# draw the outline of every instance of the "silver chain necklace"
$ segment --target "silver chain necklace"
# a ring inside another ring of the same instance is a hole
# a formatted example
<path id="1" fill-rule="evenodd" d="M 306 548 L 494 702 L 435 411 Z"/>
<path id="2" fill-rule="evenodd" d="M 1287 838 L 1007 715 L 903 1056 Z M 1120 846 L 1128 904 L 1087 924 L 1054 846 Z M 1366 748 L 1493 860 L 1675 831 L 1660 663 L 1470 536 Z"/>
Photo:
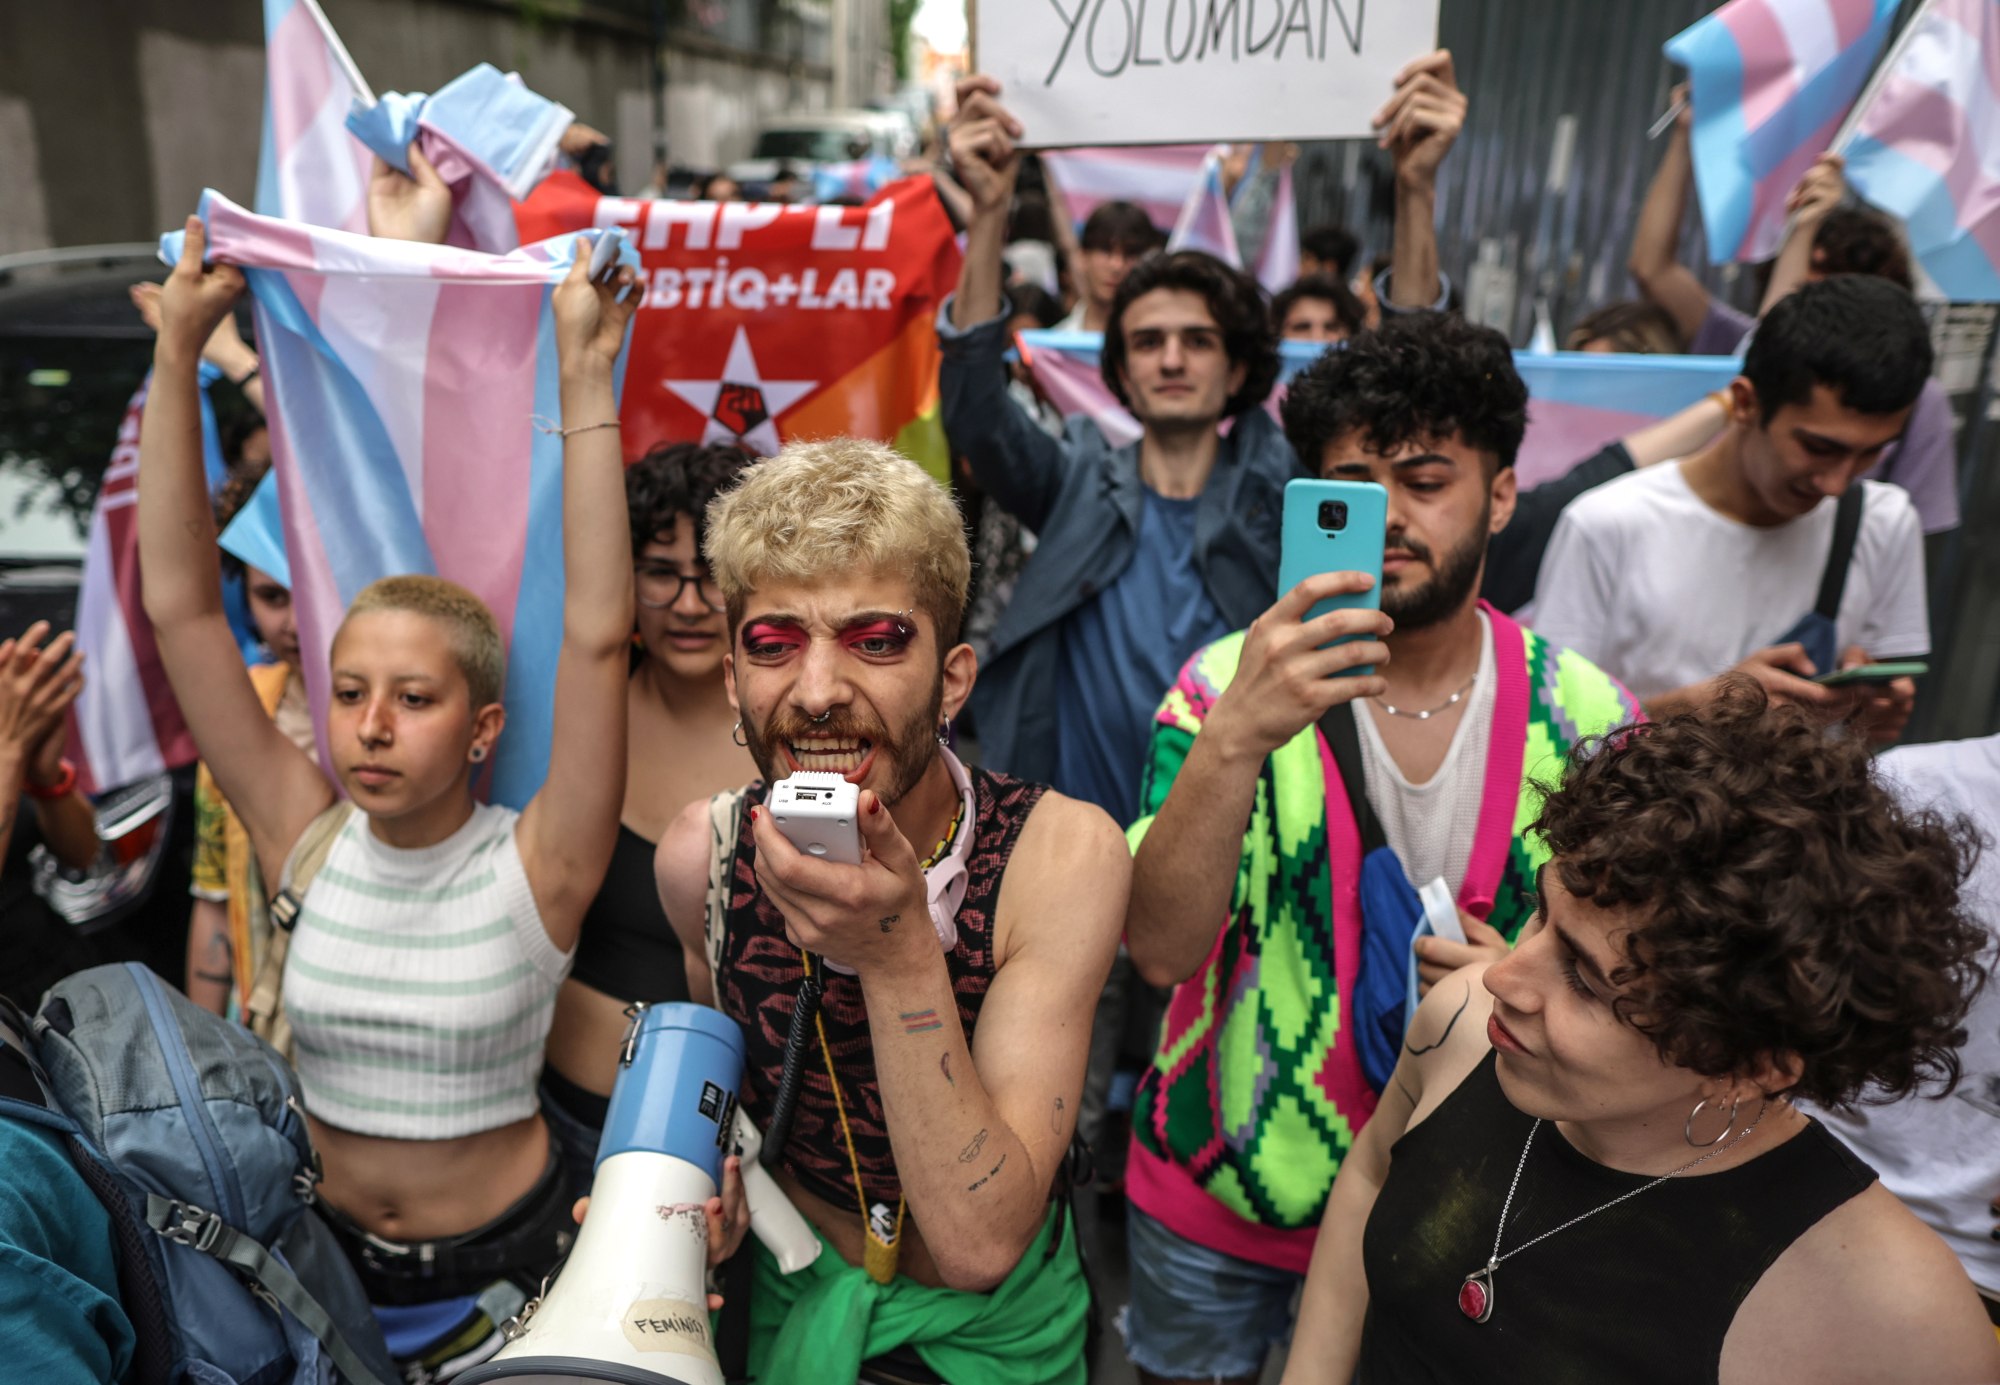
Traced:
<path id="1" fill-rule="evenodd" d="M 1461 1312 L 1475 1323 L 1485 1323 L 1492 1317 L 1495 1306 L 1494 1273 L 1501 1262 L 1602 1212 L 1640 1195 L 1733 1149 L 1754 1132 L 1770 1104 L 1767 1100 L 1755 1119 L 1734 1139 L 1674 1170 L 1583 1213 L 1503 1254 L 1500 1245 L 1509 1211 L 1536 1134 L 1544 1120 L 1537 1118 L 1533 1123 L 1505 1199 L 1496 1232 L 1492 1254 L 1484 1267 L 1466 1276 L 1456 1297 Z"/>
<path id="2" fill-rule="evenodd" d="M 1476 671 L 1465 683 L 1444 702 L 1430 709 L 1413 711 L 1395 707 L 1378 695 L 1373 699 L 1384 712 L 1393 716 L 1425 721 L 1446 711 L 1463 700 L 1477 682 L 1478 675 Z"/>

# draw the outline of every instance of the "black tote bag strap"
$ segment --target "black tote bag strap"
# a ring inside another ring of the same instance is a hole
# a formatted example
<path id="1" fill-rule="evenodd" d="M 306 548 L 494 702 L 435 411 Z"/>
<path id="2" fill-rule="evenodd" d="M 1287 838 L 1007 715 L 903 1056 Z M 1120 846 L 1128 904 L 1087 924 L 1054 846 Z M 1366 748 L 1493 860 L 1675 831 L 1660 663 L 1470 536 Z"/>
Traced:
<path id="1" fill-rule="evenodd" d="M 1376 849 L 1387 845 L 1385 832 L 1368 799 L 1354 703 L 1333 706 L 1319 719 L 1318 726 L 1332 753 L 1361 840 L 1361 853 L 1364 859 Z"/>
<path id="2" fill-rule="evenodd" d="M 1865 487 L 1860 480 L 1853 481 L 1837 502 L 1832 540 L 1814 611 L 1832 623 L 1837 619 L 1865 506 Z"/>

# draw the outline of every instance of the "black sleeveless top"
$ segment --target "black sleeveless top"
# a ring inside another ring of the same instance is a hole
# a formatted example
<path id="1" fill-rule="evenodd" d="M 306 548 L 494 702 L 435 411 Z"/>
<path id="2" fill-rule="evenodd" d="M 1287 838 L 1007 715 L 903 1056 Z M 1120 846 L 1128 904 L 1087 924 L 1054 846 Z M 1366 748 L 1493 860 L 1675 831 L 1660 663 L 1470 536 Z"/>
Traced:
<path id="1" fill-rule="evenodd" d="M 1465 1317 L 1455 1303 L 1462 1281 L 1490 1259 L 1497 1220 L 1533 1120 L 1506 1101 L 1491 1054 L 1432 1115 L 1399 1139 L 1364 1233 L 1363 1256 L 1370 1297 L 1356 1379 L 1359 1385 L 1597 1382 L 1672 1385 L 1717 1381 L 1723 1340 L 1743 1299 L 1782 1252 L 1826 1215 L 1869 1187 L 1876 1175 L 1817 1122 L 1766 1154 L 1720 1173 L 1673 1179 L 1502 1261 L 1493 1276 L 1494 1312 L 1483 1325 Z M 1522 1171 L 1501 1253 L 1651 1179 L 1606 1168 L 1584 1157 L 1545 1121 Z"/>
<path id="2" fill-rule="evenodd" d="M 619 1000 L 655 1003 L 686 1001 L 689 997 L 682 947 L 661 906 L 654 870 L 655 845 L 621 823 L 610 865 L 600 889 L 583 917 L 570 977 Z"/>
<path id="3" fill-rule="evenodd" d="M 764 802 L 766 787 L 755 784 L 746 793 L 717 991 L 718 1007 L 743 1026 L 747 1063 L 741 1103 L 760 1127 L 766 1127 L 782 1070 L 791 1009 L 804 974 L 798 947 L 787 939 L 782 914 L 758 889 L 749 808 Z M 968 767 L 976 807 L 965 896 L 956 916 L 958 944 L 946 957 L 964 1034 L 969 1042 L 994 972 L 993 925 L 1004 872 L 1023 825 L 1046 788 Z M 900 1193 L 873 1057 L 868 1019 L 858 978 L 826 970 L 821 1009 L 868 1203 L 895 1207 Z M 856 1207 L 852 1171 L 816 1034 L 805 1061 L 795 1122 L 783 1155 L 783 1164 L 807 1190 L 840 1208 Z"/>

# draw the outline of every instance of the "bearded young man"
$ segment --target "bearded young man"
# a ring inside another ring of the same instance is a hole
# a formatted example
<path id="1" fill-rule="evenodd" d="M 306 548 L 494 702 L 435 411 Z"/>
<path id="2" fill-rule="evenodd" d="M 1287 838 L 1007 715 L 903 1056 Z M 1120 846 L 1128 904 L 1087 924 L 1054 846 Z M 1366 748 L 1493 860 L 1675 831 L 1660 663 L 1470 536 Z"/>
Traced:
<path id="1" fill-rule="evenodd" d="M 1154 1064 L 1140 1085 L 1129 1170 L 1132 1301 L 1126 1320 L 1127 1351 L 1147 1382 L 1254 1380 L 1272 1343 L 1283 1339 L 1333 1177 L 1380 1095 L 1360 1056 L 1354 988 L 1368 934 L 1360 890 L 1362 842 L 1348 790 L 1317 722 L 1349 717 L 1364 797 L 1412 888 L 1441 878 L 1456 899 L 1468 943 L 1429 938 L 1417 944 L 1426 982 L 1470 961 L 1500 958 L 1530 913 L 1534 871 L 1547 852 L 1522 831 L 1571 743 L 1633 719 L 1637 705 L 1612 679 L 1576 655 L 1549 645 L 1477 598 L 1489 541 L 1511 518 L 1527 398 L 1503 336 L 1450 315 L 1396 315 L 1297 377 L 1283 411 L 1288 438 L 1325 478 L 1377 482 L 1389 491 L 1381 611 L 1346 610 L 1304 621 L 1318 599 L 1368 589 L 1367 574 L 1334 572 L 1304 581 L 1250 626 L 1197 652 L 1160 708 L 1145 780 L 1126 937 L 1135 966 L 1152 984 L 1176 987 Z"/>
<path id="2" fill-rule="evenodd" d="M 958 636 L 971 564 L 954 502 L 916 466 L 879 444 L 842 440 L 787 447 L 710 506 L 705 556 L 728 605 L 727 688 L 763 781 L 683 813 L 663 838 L 656 863 L 663 904 L 685 948 L 690 991 L 742 1024 L 748 1049 L 743 1107 L 778 1146 L 778 1179 L 827 1246 L 813 1267 L 785 1277 L 757 1246 L 749 1368 L 766 1385 L 855 1380 L 1081 1383 L 1088 1288 L 1056 1186 L 1078 1108 L 1092 1008 L 1115 950 L 1129 883 L 1129 855 L 1115 825 L 1099 810 L 1036 785 L 964 767 L 942 742 L 974 684 L 977 658 Z M 791 847 L 764 807 L 769 783 L 800 770 L 835 771 L 860 787 L 861 865 L 816 860 Z M 773 1128 L 793 1028 L 803 1038 L 789 1132 Z M 793 1025 L 794 1010 L 810 1013 L 812 987 L 822 988 L 815 1023 Z"/>

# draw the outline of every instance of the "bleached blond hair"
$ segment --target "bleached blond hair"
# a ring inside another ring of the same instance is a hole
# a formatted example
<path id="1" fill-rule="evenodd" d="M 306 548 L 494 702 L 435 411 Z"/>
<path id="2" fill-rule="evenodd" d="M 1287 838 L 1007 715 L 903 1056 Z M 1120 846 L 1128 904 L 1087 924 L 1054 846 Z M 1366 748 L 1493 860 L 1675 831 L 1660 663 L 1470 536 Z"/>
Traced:
<path id="1" fill-rule="evenodd" d="M 342 628 L 356 615 L 384 611 L 408 612 L 430 618 L 443 629 L 455 660 L 467 680 L 473 710 L 502 701 L 506 676 L 506 653 L 498 623 L 487 605 L 466 588 L 444 579 L 426 575 L 400 575 L 379 579 L 362 589 L 348 609 Z"/>
<path id="2" fill-rule="evenodd" d="M 934 619 L 943 649 L 957 643 L 970 579 L 971 563 L 962 517 L 947 491 L 921 468 L 886 445 L 856 438 L 793 443 L 772 457 L 747 468 L 736 485 L 710 502 L 705 525 L 705 559 L 727 602 L 731 630 L 739 627 L 747 596 L 761 584 L 776 582 L 810 583 L 861 567 L 910 577 L 918 606 Z"/>

